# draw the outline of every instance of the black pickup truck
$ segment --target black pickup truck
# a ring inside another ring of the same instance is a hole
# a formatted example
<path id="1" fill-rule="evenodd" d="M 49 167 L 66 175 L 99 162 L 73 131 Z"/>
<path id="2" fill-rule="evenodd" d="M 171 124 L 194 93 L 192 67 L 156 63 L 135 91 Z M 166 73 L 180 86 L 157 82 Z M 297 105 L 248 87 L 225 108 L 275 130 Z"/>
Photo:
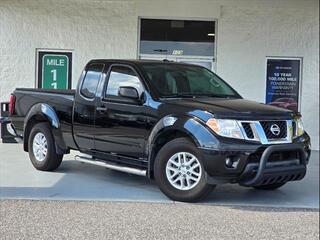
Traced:
<path id="1" fill-rule="evenodd" d="M 172 199 L 180 201 L 197 201 L 206 196 L 217 184 L 228 183 L 237 183 L 243 186 L 269 190 L 279 188 L 287 182 L 300 180 L 306 175 L 306 167 L 310 157 L 310 138 L 303 128 L 300 114 L 272 106 L 245 100 L 231 87 L 217 75 L 203 67 L 181 63 L 137 60 L 91 60 L 82 73 L 76 90 L 53 90 L 17 88 L 12 94 L 10 100 L 10 118 L 6 121 L 9 131 L 23 141 L 23 149 L 28 152 L 32 163 L 37 170 L 52 171 L 59 167 L 64 154 L 68 154 L 72 150 L 78 150 L 81 154 L 76 157 L 77 160 L 155 179 L 162 192 Z"/>

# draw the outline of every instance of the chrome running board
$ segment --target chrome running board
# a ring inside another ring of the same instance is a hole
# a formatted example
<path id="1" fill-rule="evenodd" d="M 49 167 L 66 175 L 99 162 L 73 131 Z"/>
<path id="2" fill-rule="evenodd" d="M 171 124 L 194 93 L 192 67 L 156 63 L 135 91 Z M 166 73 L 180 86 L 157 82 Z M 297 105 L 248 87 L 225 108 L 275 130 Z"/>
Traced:
<path id="1" fill-rule="evenodd" d="M 110 169 L 128 173 L 137 175 L 141 176 L 145 176 L 147 175 L 147 171 L 145 170 L 129 167 L 125 166 L 121 166 L 116 164 L 111 163 L 101 160 L 97 160 L 93 158 L 89 155 L 82 156 L 76 155 L 75 158 L 75 160 L 85 163 L 86 163 L 98 166 L 105 167 Z"/>

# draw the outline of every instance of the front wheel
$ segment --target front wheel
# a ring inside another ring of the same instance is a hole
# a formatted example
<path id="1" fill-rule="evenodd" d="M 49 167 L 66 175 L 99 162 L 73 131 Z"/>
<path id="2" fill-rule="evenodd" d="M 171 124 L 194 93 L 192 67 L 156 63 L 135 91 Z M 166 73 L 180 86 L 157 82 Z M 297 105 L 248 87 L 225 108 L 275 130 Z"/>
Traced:
<path id="1" fill-rule="evenodd" d="M 162 147 L 157 155 L 156 160 L 155 158 L 154 173 L 155 179 L 159 187 L 164 194 L 173 200 L 179 201 L 190 202 L 198 201 L 204 198 L 212 191 L 215 186 L 207 184 L 205 180 L 205 172 L 199 151 L 193 143 L 186 138 L 178 138 L 169 142 Z"/>
<path id="2" fill-rule="evenodd" d="M 50 171 L 54 170 L 60 166 L 63 157 L 64 156 L 56 153 L 54 140 L 48 123 L 37 123 L 32 129 L 29 136 L 28 143 L 28 147 L 29 157 L 34 167 L 39 170 L 46 171 Z"/>

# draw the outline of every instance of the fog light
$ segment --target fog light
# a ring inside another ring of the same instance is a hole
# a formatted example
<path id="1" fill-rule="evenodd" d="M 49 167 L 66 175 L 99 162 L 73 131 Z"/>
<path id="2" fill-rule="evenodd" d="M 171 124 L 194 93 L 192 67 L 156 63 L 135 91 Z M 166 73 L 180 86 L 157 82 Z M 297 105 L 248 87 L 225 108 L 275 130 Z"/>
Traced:
<path id="1" fill-rule="evenodd" d="M 231 168 L 237 168 L 240 158 L 241 157 L 235 156 L 229 156 L 226 158 L 225 165 L 226 163 L 226 167 Z"/>

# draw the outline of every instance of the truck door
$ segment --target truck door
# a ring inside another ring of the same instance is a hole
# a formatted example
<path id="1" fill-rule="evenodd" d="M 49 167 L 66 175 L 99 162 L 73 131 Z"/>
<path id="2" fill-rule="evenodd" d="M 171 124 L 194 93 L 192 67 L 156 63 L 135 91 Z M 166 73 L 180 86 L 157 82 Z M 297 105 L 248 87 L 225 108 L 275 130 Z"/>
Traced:
<path id="1" fill-rule="evenodd" d="M 100 100 L 97 104 L 96 110 L 95 137 L 95 149 L 101 153 L 114 154 L 130 157 L 139 158 L 144 158 L 144 146 L 147 135 L 146 124 L 146 117 L 145 115 L 146 109 L 142 102 L 120 96 L 119 91 L 119 87 L 131 87 L 135 88 L 140 96 L 142 96 L 144 89 L 143 85 L 134 69 L 128 66 L 122 65 L 112 65 L 108 72 L 105 87 L 102 91 Z"/>
<path id="2" fill-rule="evenodd" d="M 104 69 L 104 64 L 98 63 L 94 63 L 87 65 L 82 77 L 82 82 L 80 79 L 75 99 L 74 107 L 73 126 L 74 135 L 75 141 L 81 150 L 92 150 L 94 147 L 94 128 L 96 97 L 96 93 L 97 87 L 102 77 L 103 67 Z"/>

